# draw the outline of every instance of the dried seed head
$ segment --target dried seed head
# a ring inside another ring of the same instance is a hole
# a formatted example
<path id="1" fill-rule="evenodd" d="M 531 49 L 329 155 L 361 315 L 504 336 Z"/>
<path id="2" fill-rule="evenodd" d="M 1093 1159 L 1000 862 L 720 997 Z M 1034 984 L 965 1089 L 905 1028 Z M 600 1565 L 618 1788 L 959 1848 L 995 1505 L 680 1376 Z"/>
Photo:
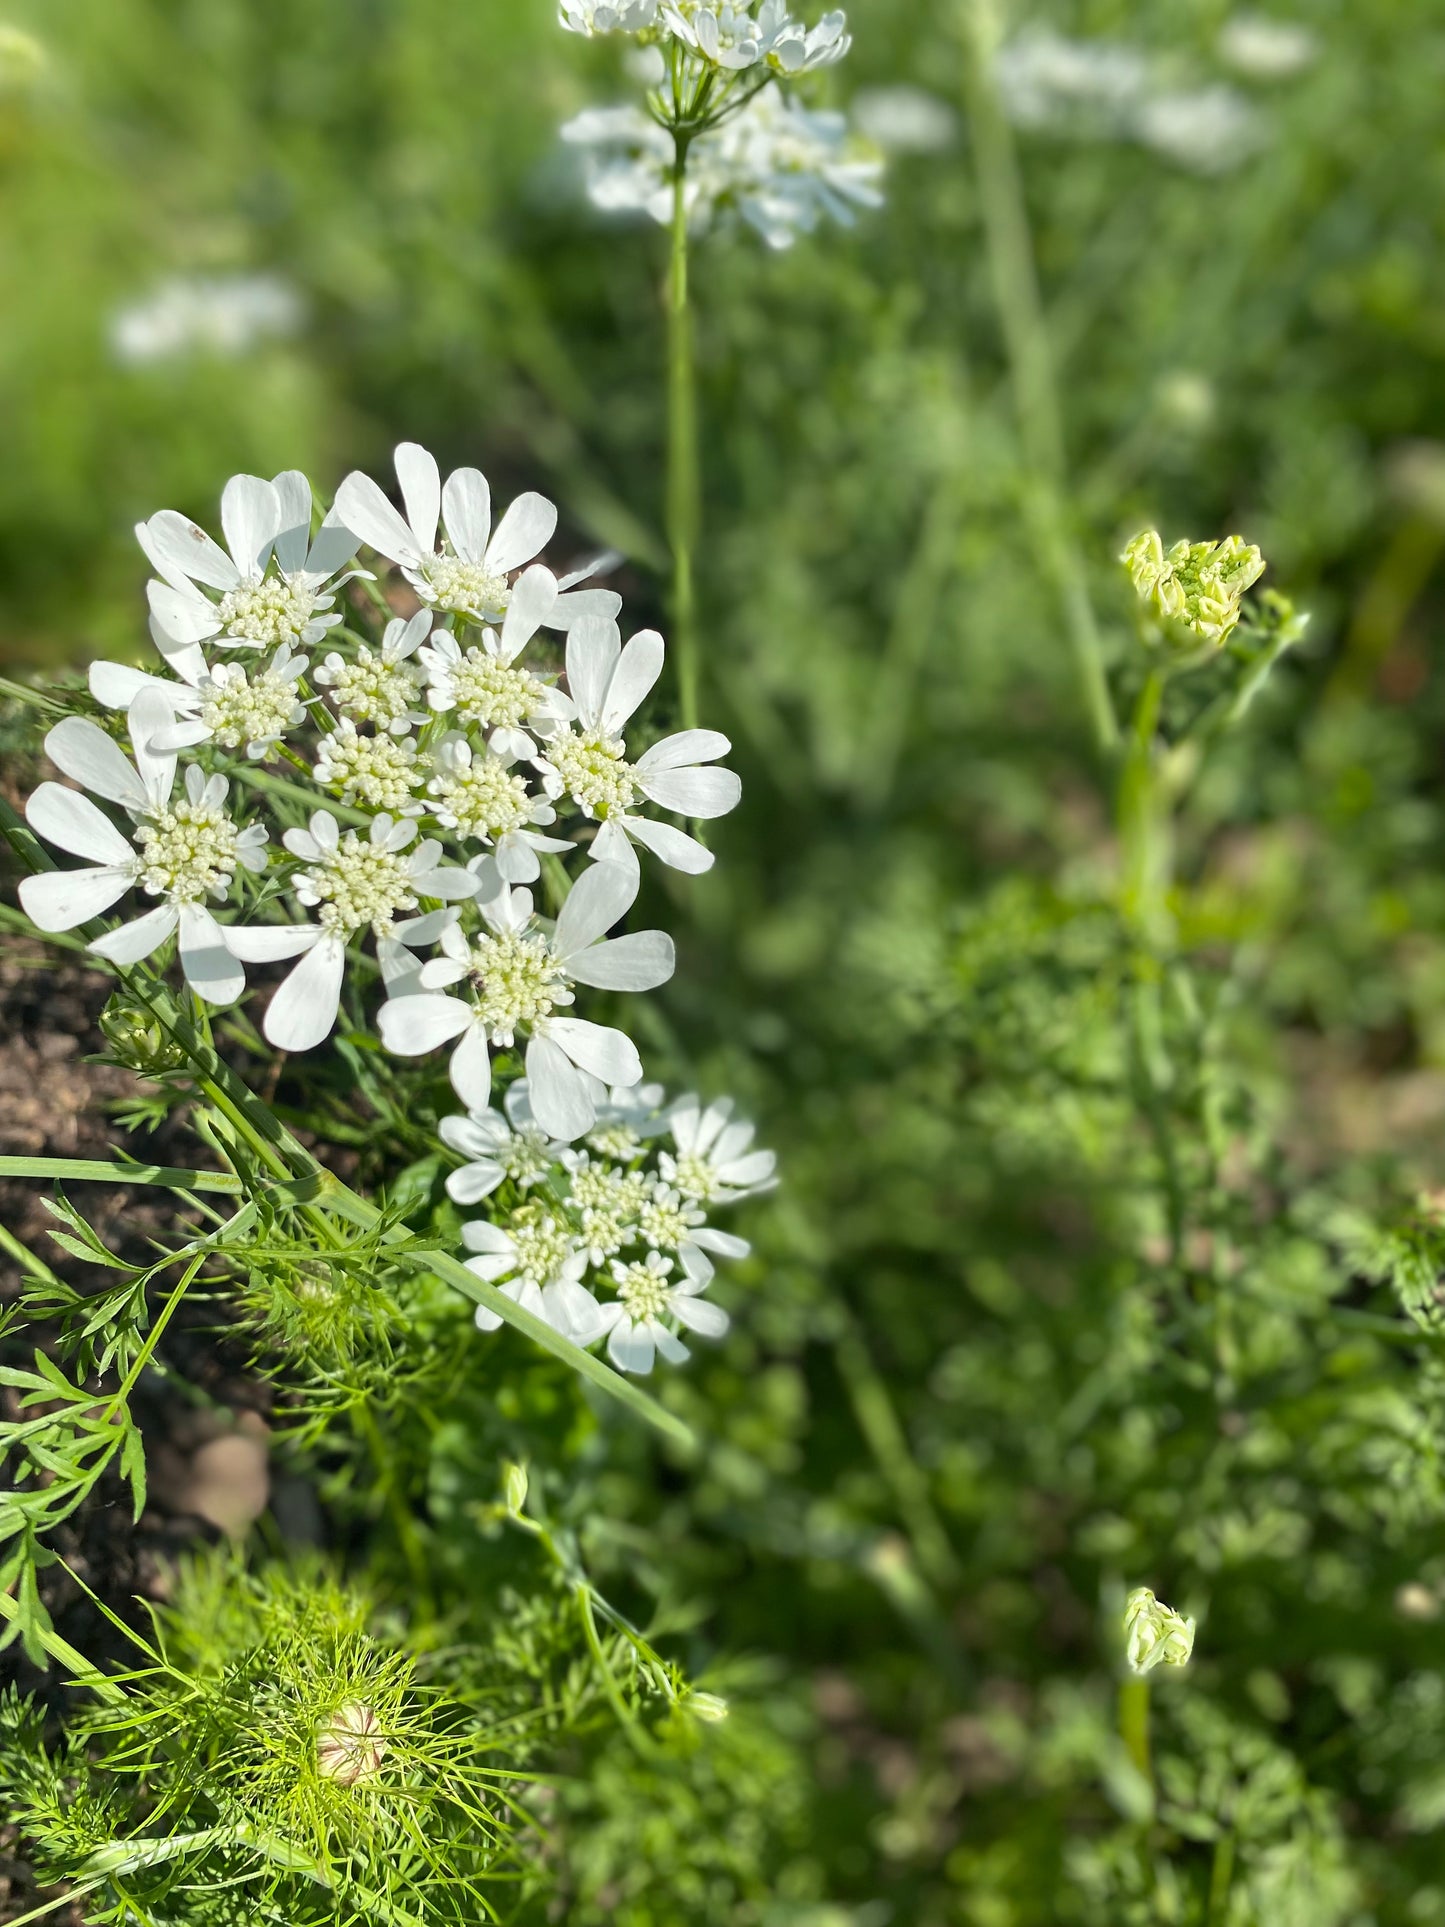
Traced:
<path id="1" fill-rule="evenodd" d="M 361 1702 L 351 1701 L 344 1704 L 320 1726 L 317 1739 L 318 1764 L 323 1777 L 347 1788 L 379 1776 L 387 1742 L 378 1735 L 376 1715 L 371 1707 Z"/>

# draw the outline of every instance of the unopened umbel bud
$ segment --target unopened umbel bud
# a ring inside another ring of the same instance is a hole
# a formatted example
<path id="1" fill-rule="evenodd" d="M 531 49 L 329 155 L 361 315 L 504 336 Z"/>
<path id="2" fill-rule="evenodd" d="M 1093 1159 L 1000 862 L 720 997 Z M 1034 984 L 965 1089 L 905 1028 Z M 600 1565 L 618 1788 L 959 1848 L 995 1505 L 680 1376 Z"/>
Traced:
<path id="1" fill-rule="evenodd" d="M 507 1511 L 515 1517 L 521 1514 L 525 1507 L 528 1491 L 528 1474 L 525 1466 L 512 1462 L 506 1462 L 503 1468 L 503 1487 Z"/>
<path id="2" fill-rule="evenodd" d="M 386 1749 L 386 1742 L 378 1733 L 378 1723 L 373 1708 L 361 1702 L 353 1701 L 344 1704 L 320 1726 L 317 1739 L 317 1754 L 319 1769 L 324 1777 L 342 1786 L 351 1787 L 374 1778 L 379 1774 Z"/>
<path id="3" fill-rule="evenodd" d="M 1188 1663 L 1192 1655 L 1196 1629 L 1194 1620 L 1184 1618 L 1165 1605 L 1147 1588 L 1137 1588 L 1127 1598 L 1124 1619 L 1127 1664 L 1132 1672 L 1143 1676 L 1159 1665 L 1181 1667 Z"/>
<path id="4" fill-rule="evenodd" d="M 1151 529 L 1138 534 L 1120 557 L 1140 597 L 1166 629 L 1170 624 L 1212 644 L 1223 645 L 1239 621 L 1242 597 L 1264 572 L 1266 564 L 1258 548 L 1234 534 L 1218 542 L 1191 543 L 1184 539 L 1165 552 L 1159 532 Z"/>
<path id="5" fill-rule="evenodd" d="M 686 1709 L 698 1719 L 708 1723 L 720 1723 L 729 1717 L 730 1709 L 726 1699 L 718 1695 L 701 1691 L 693 1691 L 688 1694 L 684 1702 Z"/>

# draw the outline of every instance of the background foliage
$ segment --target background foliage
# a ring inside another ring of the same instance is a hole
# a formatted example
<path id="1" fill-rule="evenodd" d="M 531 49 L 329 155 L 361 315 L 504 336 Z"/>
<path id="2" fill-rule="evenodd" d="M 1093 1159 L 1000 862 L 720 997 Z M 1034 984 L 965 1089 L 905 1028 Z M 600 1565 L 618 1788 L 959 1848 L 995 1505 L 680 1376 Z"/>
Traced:
<path id="1" fill-rule="evenodd" d="M 1248 82 L 1268 137 L 1232 171 L 1201 176 L 1129 144 L 1024 139 L 1025 181 L 1067 419 L 1069 518 L 1124 682 L 1131 639 L 1116 552 L 1139 525 L 1201 536 L 1242 529 L 1314 621 L 1189 801 L 1175 905 L 1190 966 L 1163 998 L 1171 1080 L 1161 1114 L 1144 1103 L 1123 997 L 1138 960 L 1113 907 L 1114 834 L 1051 597 L 1023 533 L 1020 456 L 962 104 L 961 3 L 858 0 L 855 51 L 830 85 L 921 84 L 961 103 L 953 150 L 894 160 L 887 213 L 779 256 L 721 237 L 698 255 L 709 530 L 701 555 L 707 706 L 738 743 L 746 801 L 717 832 L 718 870 L 664 910 L 687 952 L 649 1048 L 659 1074 L 737 1092 L 782 1154 L 786 1188 L 750 1213 L 758 1252 L 732 1292 L 733 1336 L 662 1390 L 706 1439 L 692 1462 L 581 1404 L 561 1373 L 509 1334 L 471 1351 L 425 1423 L 400 1416 L 386 1455 L 276 1445 L 277 1473 L 311 1493 L 325 1542 L 424 1643 L 468 1637 L 517 1679 L 546 1673 L 545 1562 L 491 1516 L 503 1457 L 527 1456 L 603 1587 L 735 1708 L 729 1723 L 638 1750 L 625 1727 L 595 1722 L 556 1796 L 569 1922 L 972 1927 L 1149 1921 L 1348 1927 L 1442 1921 L 1442 1373 L 1434 1207 L 1445 1107 L 1445 899 L 1435 629 L 1445 490 L 1441 171 L 1445 12 L 1434 0 L 1316 0 L 1317 60 L 1287 82 Z M 582 209 L 554 127 L 617 84 L 609 49 L 559 35 L 544 0 L 10 0 L 52 54 L 38 93 L 0 99 L 0 625 L 12 668 L 141 647 L 134 519 L 165 503 L 207 518 L 229 472 L 377 468 L 400 435 L 559 497 L 577 548 L 616 543 L 634 616 L 659 613 L 661 237 L 615 233 Z M 305 330 L 245 354 L 121 368 L 107 346 L 108 317 L 171 272 L 276 269 L 305 294 Z M 1111 1616 L 1138 1582 L 1202 1618 L 1196 1664 L 1158 1695 L 1155 1811 L 1114 1734 Z M 1030 19 L 1154 47 L 1193 85 L 1217 79 L 1224 7 L 1201 0 L 1036 7 Z M 371 1141 L 373 1181 L 414 1152 L 394 1133 Z M 258 1535 L 255 1560 L 281 1557 L 285 1519 Z"/>

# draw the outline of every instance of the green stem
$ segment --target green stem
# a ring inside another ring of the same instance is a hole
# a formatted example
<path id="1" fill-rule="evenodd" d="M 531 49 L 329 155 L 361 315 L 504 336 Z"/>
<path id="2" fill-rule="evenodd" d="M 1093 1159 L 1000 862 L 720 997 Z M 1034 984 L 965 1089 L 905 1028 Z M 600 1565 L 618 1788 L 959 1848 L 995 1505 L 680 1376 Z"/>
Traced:
<path id="1" fill-rule="evenodd" d="M 1228 1917 L 1228 1907 L 1234 1867 L 1236 1839 L 1232 1829 L 1225 1829 L 1218 1838 L 1212 1864 L 1207 1917 L 1207 1927 L 1224 1927 Z"/>
<path id="2" fill-rule="evenodd" d="M 1129 1677 L 1120 1686 L 1118 1706 L 1118 1723 L 1119 1733 L 1131 1761 L 1148 1786 L 1152 1795 L 1154 1785 L 1150 1749 L 1150 1683 L 1146 1677 Z"/>
<path id="3" fill-rule="evenodd" d="M 701 492 L 693 320 L 690 303 L 686 184 L 689 138 L 675 133 L 670 268 L 667 293 L 668 392 L 667 530 L 673 565 L 672 598 L 673 643 L 677 654 L 681 724 L 685 729 L 697 727 L 699 667 L 697 646 L 694 559 L 701 525 Z"/>
<path id="4" fill-rule="evenodd" d="M 1151 670 L 1135 708 L 1119 786 L 1118 815 L 1123 852 L 1122 906 L 1129 921 L 1148 941 L 1164 935 L 1170 866 L 1170 829 L 1156 763 L 1155 747 L 1165 683 L 1161 670 Z"/>
<path id="5" fill-rule="evenodd" d="M 45 1652 L 67 1670 L 76 1680 L 108 1704 L 123 1704 L 126 1696 L 119 1686 L 98 1673 L 79 1651 L 50 1629 L 36 1630 L 35 1636 Z M 8 1593 L 0 1590 L 0 1618 L 14 1622 L 20 1615 L 19 1603 Z"/>
<path id="6" fill-rule="evenodd" d="M 1053 586 L 1074 659 L 1083 701 L 1099 752 L 1108 755 L 1117 746 L 1119 730 L 1105 674 L 1099 635 L 1087 589 L 1083 562 L 1068 522 L 1064 433 L 1053 360 L 1038 284 L 1027 208 L 1013 139 L 992 75 L 998 35 L 992 0 L 962 0 L 965 49 L 965 93 L 996 308 L 1006 351 L 1023 454 L 1025 522 L 1041 568 Z"/>
<path id="7" fill-rule="evenodd" d="M 180 1190 L 240 1196 L 245 1192 L 241 1180 L 231 1174 L 105 1161 L 15 1157 L 0 1157 L 0 1178 L 44 1178 L 82 1182 L 102 1182 L 120 1185 L 152 1185 Z"/>

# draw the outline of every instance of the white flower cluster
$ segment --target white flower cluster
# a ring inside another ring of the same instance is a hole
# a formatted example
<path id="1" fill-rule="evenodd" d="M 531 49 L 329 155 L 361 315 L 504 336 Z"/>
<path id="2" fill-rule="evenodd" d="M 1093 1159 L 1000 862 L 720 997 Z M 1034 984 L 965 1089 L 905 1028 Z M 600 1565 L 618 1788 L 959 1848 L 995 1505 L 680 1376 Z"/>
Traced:
<path id="1" fill-rule="evenodd" d="M 999 51 L 994 69 L 1006 111 L 1017 125 L 1081 139 L 1136 141 L 1187 170 L 1206 175 L 1221 174 L 1249 157 L 1261 144 L 1265 132 L 1259 112 L 1239 91 L 1223 82 L 1180 88 L 1155 58 L 1133 47 L 1104 39 L 1074 39 L 1042 26 L 1023 30 Z"/>
<path id="2" fill-rule="evenodd" d="M 567 30 L 591 36 L 619 33 L 641 36 L 653 44 L 675 43 L 694 61 L 734 74 L 762 67 L 782 75 L 795 76 L 833 64 L 845 56 L 851 44 L 843 10 L 831 10 L 811 30 L 791 16 L 786 0 L 745 0 L 740 4 L 699 0 L 561 0 L 560 22 Z"/>
<path id="3" fill-rule="evenodd" d="M 266 341 L 285 339 L 298 333 L 306 320 L 306 304 L 297 289 L 275 273 L 236 273 L 228 274 L 178 274 L 167 278 L 146 294 L 119 307 L 109 319 L 108 342 L 117 361 L 128 368 L 161 365 L 199 355 L 236 360 Z"/>
<path id="4" fill-rule="evenodd" d="M 442 1141 L 464 1161 L 447 1182 L 450 1197 L 465 1208 L 491 1198 L 500 1208 L 494 1219 L 470 1221 L 462 1231 L 471 1270 L 581 1346 L 607 1339 L 608 1354 L 619 1370 L 646 1375 L 658 1354 L 674 1365 L 688 1358 L 679 1330 L 719 1338 L 728 1328 L 728 1315 L 704 1296 L 714 1277 L 714 1259 L 747 1257 L 747 1241 L 708 1225 L 708 1211 L 772 1189 L 776 1182 L 774 1153 L 753 1148 L 754 1126 L 733 1118 L 730 1100 L 704 1107 L 694 1095 L 665 1106 L 660 1085 L 617 1088 L 598 1094 L 593 1125 L 581 1144 L 570 1146 L 554 1138 L 535 1115 L 530 1080 L 511 1085 L 502 1110 L 478 1109 L 442 1121 Z M 501 1319 L 479 1306 L 475 1320 L 482 1330 L 497 1330 Z"/>
<path id="5" fill-rule="evenodd" d="M 784 249 L 827 217 L 851 227 L 858 209 L 881 207 L 883 162 L 854 137 L 843 114 L 810 110 L 768 88 L 695 140 L 689 152 L 684 194 L 690 225 L 701 232 L 721 215 L 735 214 L 757 231 L 771 248 Z M 644 213 L 663 225 L 671 219 L 673 207 L 673 142 L 670 133 L 639 107 L 623 106 L 585 110 L 562 129 L 563 140 L 582 150 L 588 197 L 607 212 Z"/>
<path id="6" fill-rule="evenodd" d="M 302 1052 L 323 1043 L 337 1022 L 345 978 L 370 934 L 385 996 L 377 1023 L 384 1045 L 407 1057 L 449 1046 L 452 1083 L 469 1109 L 486 1107 L 497 1053 L 525 1057 L 532 1111 L 553 1140 L 571 1144 L 592 1129 L 608 1091 L 639 1085 L 643 1064 L 625 1033 L 574 1014 L 579 989 L 643 992 L 666 982 L 675 967 L 672 940 L 657 930 L 608 935 L 627 918 L 640 889 L 640 851 L 681 872 L 703 873 L 714 858 L 688 831 L 653 814 L 715 819 L 740 800 L 725 736 L 697 728 L 639 744 L 634 717 L 664 669 L 663 638 L 647 630 L 622 643 L 617 595 L 556 576 L 536 558 L 555 532 L 557 511 L 539 495 L 522 495 L 492 527 L 489 485 L 473 468 L 443 478 L 432 455 L 407 443 L 395 455 L 404 515 L 367 476 L 350 475 L 317 528 L 304 476 L 233 477 L 221 501 L 224 548 L 184 516 L 163 510 L 136 532 L 157 574 L 149 586 L 152 632 L 168 675 L 103 661 L 92 666 L 90 688 L 99 708 L 123 713 L 131 754 L 94 718 L 70 716 L 49 732 L 46 750 L 60 773 L 126 814 L 126 830 L 75 788 L 44 782 L 26 810 L 37 833 L 93 867 L 36 875 L 21 886 L 26 913 L 44 931 L 68 931 L 107 913 L 133 888 L 158 901 L 142 915 L 93 939 L 91 949 L 122 965 L 142 961 L 177 932 L 184 978 L 199 996 L 221 1006 L 243 994 L 246 964 L 294 961 L 265 1013 L 264 1034 L 276 1048 Z M 368 627 L 361 611 L 383 597 L 355 586 L 360 543 L 401 570 L 411 614 Z M 563 662 L 549 661 L 539 639 L 547 630 L 566 636 Z M 582 873 L 569 885 L 562 859 L 581 857 Z"/>

